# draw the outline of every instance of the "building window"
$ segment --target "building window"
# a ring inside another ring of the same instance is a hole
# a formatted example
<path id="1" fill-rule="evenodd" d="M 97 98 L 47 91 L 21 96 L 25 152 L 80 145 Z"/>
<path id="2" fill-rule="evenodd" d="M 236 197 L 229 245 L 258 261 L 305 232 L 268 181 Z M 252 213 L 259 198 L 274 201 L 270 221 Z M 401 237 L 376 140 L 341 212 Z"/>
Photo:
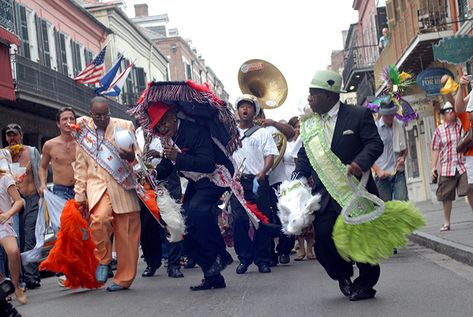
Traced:
<path id="1" fill-rule="evenodd" d="M 458 10 L 459 12 L 458 17 L 460 25 L 462 25 L 469 16 L 469 7 L 468 0 L 458 0 Z"/>
<path id="2" fill-rule="evenodd" d="M 41 64 L 51 69 L 51 62 L 50 45 L 48 31 L 48 22 L 36 16 L 35 17 L 36 31 L 37 35 L 38 47 L 38 53 L 39 59 Z"/>
<path id="3" fill-rule="evenodd" d="M 185 65 L 185 75 L 187 80 L 192 80 L 192 71 L 191 67 L 188 63 L 184 63 Z"/>
<path id="4" fill-rule="evenodd" d="M 16 4 L 15 8 L 16 13 L 17 33 L 20 38 L 21 42 L 19 49 L 19 54 L 26 58 L 31 59 L 30 48 L 30 44 L 29 40 L 30 40 L 28 32 L 27 14 L 26 7 Z"/>
<path id="5" fill-rule="evenodd" d="M 76 76 L 82 69 L 81 57 L 80 52 L 80 45 L 76 42 L 71 39 L 70 41 L 71 45 L 72 56 L 73 68 L 73 75 Z"/>
<path id="6" fill-rule="evenodd" d="M 66 53 L 66 39 L 64 34 L 59 32 L 58 33 L 55 29 L 55 35 L 56 45 L 57 55 L 58 71 L 67 76 L 68 76 L 67 51 Z"/>
<path id="7" fill-rule="evenodd" d="M 85 62 L 87 66 L 93 59 L 94 55 L 91 51 L 90 51 L 86 49 L 84 49 Z"/>
<path id="8" fill-rule="evenodd" d="M 134 69 L 133 70 L 136 81 L 136 85 L 138 94 L 139 94 L 146 89 L 146 75 L 144 71 L 144 68 L 138 67 L 134 67 Z"/>
<path id="9" fill-rule="evenodd" d="M 136 86 L 133 85 L 134 80 L 133 80 L 135 73 L 133 70 L 127 78 L 121 95 L 122 97 L 122 103 L 126 105 L 130 105 L 136 103 L 137 99 Z M 127 59 L 123 58 L 120 67 L 120 72 L 123 72 L 130 64 L 130 63 Z"/>

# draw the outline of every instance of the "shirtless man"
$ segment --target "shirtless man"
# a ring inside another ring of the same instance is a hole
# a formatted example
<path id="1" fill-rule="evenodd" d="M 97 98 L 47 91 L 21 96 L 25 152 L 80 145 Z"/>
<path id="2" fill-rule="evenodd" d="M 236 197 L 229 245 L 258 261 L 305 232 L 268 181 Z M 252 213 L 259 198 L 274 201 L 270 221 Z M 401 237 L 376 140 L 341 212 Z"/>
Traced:
<path id="1" fill-rule="evenodd" d="M 46 142 L 43 147 L 41 160 L 39 170 L 39 175 L 41 186 L 38 193 L 42 196 L 47 188 L 48 165 L 51 163 L 54 185 L 52 190 L 53 194 L 67 200 L 75 197 L 74 186 L 74 182 L 75 184 L 73 165 L 75 161 L 75 142 L 71 135 L 70 123 L 76 123 L 76 115 L 73 109 L 69 107 L 65 107 L 58 110 L 56 117 L 56 124 L 60 131 L 60 135 Z M 63 273 L 58 273 L 58 284 L 63 288 L 66 279 Z"/>
<path id="2" fill-rule="evenodd" d="M 39 171 L 40 185 L 39 194 L 42 196 L 47 185 L 48 166 L 51 163 L 54 184 L 53 193 L 67 200 L 74 198 L 74 172 L 72 164 L 75 162 L 75 149 L 76 145 L 71 135 L 71 129 L 68 124 L 76 122 L 76 115 L 71 107 L 60 108 L 56 115 L 56 124 L 60 131 L 60 135 L 46 142 L 43 147 L 42 156 Z"/>
<path id="3" fill-rule="evenodd" d="M 38 174 L 38 170 L 40 159 L 40 155 L 38 151 L 35 147 L 27 146 L 22 144 L 23 138 L 23 132 L 21 126 L 15 123 L 8 125 L 5 131 L 6 135 L 6 139 L 12 158 L 12 162 L 19 163 L 21 167 L 26 167 L 26 177 L 17 183 L 19 191 L 25 202 L 24 208 L 20 213 L 20 224 L 19 228 L 20 246 L 20 252 L 32 250 L 36 244 L 35 233 L 35 227 L 38 211 L 38 207 L 39 197 L 38 192 L 40 185 Z M 23 266 L 23 278 L 27 288 L 32 289 L 40 287 L 40 276 L 38 270 L 38 263 L 28 263 Z"/>

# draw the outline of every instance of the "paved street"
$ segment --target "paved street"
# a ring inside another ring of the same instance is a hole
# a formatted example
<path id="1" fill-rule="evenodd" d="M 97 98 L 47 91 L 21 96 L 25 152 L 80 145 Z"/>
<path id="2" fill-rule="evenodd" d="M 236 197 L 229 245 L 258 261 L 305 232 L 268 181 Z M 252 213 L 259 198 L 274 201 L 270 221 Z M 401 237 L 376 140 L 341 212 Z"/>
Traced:
<path id="1" fill-rule="evenodd" d="M 453 203 L 453 207 L 451 219 L 451 231 L 441 232 L 439 230 L 443 223 L 443 214 L 442 205 L 438 203 L 425 202 L 417 203 L 417 205 L 424 215 L 426 220 L 426 226 L 417 231 L 415 234 L 411 235 L 411 240 L 424 246 L 432 249 L 436 251 L 447 255 L 463 263 L 468 264 L 473 266 L 473 241 L 471 233 L 473 229 L 473 214 L 471 208 L 467 203 L 464 198 L 459 198 Z"/>
<path id="2" fill-rule="evenodd" d="M 363 302 L 350 302 L 340 294 L 336 283 L 328 279 L 320 265 L 314 261 L 294 262 L 288 267 L 276 267 L 271 274 L 261 274 L 256 272 L 256 266 L 251 266 L 247 275 L 239 276 L 234 273 L 235 263 L 225 273 L 227 288 L 222 290 L 193 293 L 188 290 L 189 285 L 199 282 L 200 274 L 199 269 L 183 270 L 186 276 L 182 279 L 169 279 L 162 268 L 157 276 L 145 279 L 138 277 L 130 290 L 118 293 L 108 293 L 103 289 L 92 291 L 81 290 L 73 292 L 57 287 L 56 278 L 43 279 L 43 288 L 27 292 L 29 303 L 25 306 L 16 308 L 25 316 L 71 317 L 80 316 L 232 316 L 415 316 L 472 316 L 473 306 L 471 296 L 473 289 L 473 268 L 455 261 L 445 256 L 413 244 L 382 265 L 381 280 L 377 287 L 378 293 L 376 299 Z M 140 262 L 139 273 L 144 269 L 144 264 Z"/>

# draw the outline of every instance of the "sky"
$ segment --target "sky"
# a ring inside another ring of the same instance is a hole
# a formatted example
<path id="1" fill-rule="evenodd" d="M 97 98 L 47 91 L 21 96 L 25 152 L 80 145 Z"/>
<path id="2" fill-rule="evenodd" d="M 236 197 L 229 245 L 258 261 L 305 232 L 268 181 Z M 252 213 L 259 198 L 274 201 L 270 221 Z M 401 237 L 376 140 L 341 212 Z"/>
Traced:
<path id="1" fill-rule="evenodd" d="M 282 106 L 277 109 L 265 111 L 267 117 L 277 120 L 284 119 L 289 120 L 293 115 L 298 115 L 307 103 L 308 88 L 315 70 L 326 69 L 330 62 L 331 50 L 343 49 L 342 30 L 348 29 L 350 24 L 357 21 L 358 13 L 352 9 L 353 0 L 240 0 L 236 1 L 224 0 L 201 0 L 197 1 L 181 0 L 125 0 L 128 17 L 134 17 L 134 4 L 147 3 L 149 7 L 149 15 L 168 14 L 169 21 L 168 28 L 178 28 L 181 37 L 192 40 L 192 44 L 205 60 L 207 66 L 211 67 L 223 84 L 230 97 L 230 102 L 234 103 L 235 99 L 241 94 L 237 80 L 238 71 L 243 63 L 250 59 L 264 59 L 276 66 L 283 74 L 288 84 L 288 97 Z"/>

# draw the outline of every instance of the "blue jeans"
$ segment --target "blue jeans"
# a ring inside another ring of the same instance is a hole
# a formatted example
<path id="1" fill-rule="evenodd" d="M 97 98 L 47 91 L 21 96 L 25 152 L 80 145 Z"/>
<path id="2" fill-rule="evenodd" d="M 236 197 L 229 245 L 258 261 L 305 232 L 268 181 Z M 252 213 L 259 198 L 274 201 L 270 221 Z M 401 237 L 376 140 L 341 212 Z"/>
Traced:
<path id="1" fill-rule="evenodd" d="M 75 197 L 74 186 L 67 186 L 54 184 L 53 189 L 53 194 L 54 194 L 62 198 L 67 200 L 72 199 Z"/>
<path id="2" fill-rule="evenodd" d="M 395 176 L 390 176 L 386 178 L 382 179 L 376 177 L 375 181 L 379 192 L 379 197 L 384 201 L 398 200 L 403 201 L 408 201 L 408 194 L 405 175 L 405 171 L 398 171 Z"/>

